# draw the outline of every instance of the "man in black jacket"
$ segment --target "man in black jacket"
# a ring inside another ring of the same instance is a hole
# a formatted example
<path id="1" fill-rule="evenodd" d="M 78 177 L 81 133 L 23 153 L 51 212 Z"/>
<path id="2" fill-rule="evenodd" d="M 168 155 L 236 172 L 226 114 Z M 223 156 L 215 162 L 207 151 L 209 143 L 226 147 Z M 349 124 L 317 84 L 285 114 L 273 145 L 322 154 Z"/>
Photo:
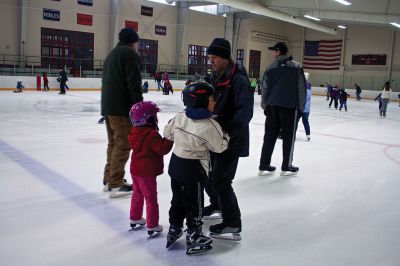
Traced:
<path id="1" fill-rule="evenodd" d="M 128 135 L 132 127 L 129 117 L 129 112 L 132 105 L 143 100 L 141 88 L 141 78 L 138 54 L 136 52 L 137 46 L 139 39 L 138 35 L 133 29 L 125 28 L 120 31 L 119 36 L 119 43 L 109 54 L 104 62 L 102 82 L 101 105 L 101 115 L 105 117 L 108 137 L 107 162 L 105 166 L 103 182 L 105 186 L 103 191 L 111 191 L 110 198 L 120 197 L 131 194 L 132 186 L 124 181 L 125 169 L 125 165 L 129 157 L 130 149 L 128 142 Z"/>
<path id="2" fill-rule="evenodd" d="M 271 165 L 271 158 L 277 138 L 281 134 L 283 145 L 283 161 L 281 167 L 281 175 L 292 175 L 297 173 L 300 168 L 292 166 L 293 153 L 296 131 L 296 125 L 297 117 L 303 112 L 306 99 L 306 83 L 303 69 L 299 63 L 292 60 L 292 56 L 287 56 L 288 49 L 285 43 L 279 42 L 274 47 L 269 47 L 275 60 L 272 64 L 267 67 L 262 79 L 262 107 L 266 116 L 264 141 L 260 160 L 259 175 L 269 175 L 275 173 L 275 167 Z"/>
<path id="3" fill-rule="evenodd" d="M 218 121 L 224 131 L 228 133 L 230 137 L 228 148 L 225 152 L 219 154 L 215 153 L 211 154 L 211 159 L 212 171 L 210 175 L 210 184 L 206 185 L 206 190 L 210 198 L 211 205 L 205 208 L 203 215 L 208 216 L 216 212 L 220 211 L 222 215 L 222 223 L 210 226 L 209 230 L 213 234 L 221 234 L 230 233 L 237 234 L 241 232 L 241 215 L 236 196 L 232 188 L 232 184 L 237 168 L 239 157 L 247 157 L 249 154 L 249 123 L 253 115 L 254 96 L 250 84 L 248 76 L 244 68 L 234 63 L 231 58 L 231 48 L 230 44 L 227 40 L 220 38 L 215 38 L 207 50 L 207 54 L 214 71 L 210 80 L 216 91 L 216 107 L 214 112 L 217 116 L 216 120 Z"/>

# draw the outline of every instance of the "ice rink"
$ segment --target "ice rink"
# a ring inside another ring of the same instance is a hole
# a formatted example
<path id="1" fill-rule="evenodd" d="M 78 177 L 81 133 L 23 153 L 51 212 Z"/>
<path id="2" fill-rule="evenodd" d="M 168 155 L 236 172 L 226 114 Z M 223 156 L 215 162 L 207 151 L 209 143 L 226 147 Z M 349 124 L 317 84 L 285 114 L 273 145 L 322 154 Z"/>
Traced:
<path id="1" fill-rule="evenodd" d="M 377 101 L 365 100 L 358 102 L 349 98 L 347 112 L 330 109 L 324 97 L 313 96 L 310 116 L 311 142 L 306 141 L 303 125 L 299 125 L 293 163 L 300 171 L 297 177 L 280 177 L 278 171 L 271 177 L 257 177 L 259 159 L 264 131 L 264 115 L 260 106 L 260 98 L 256 94 L 254 113 L 250 126 L 251 139 L 250 157 L 240 159 L 234 186 L 242 213 L 243 227 L 241 243 L 214 239 L 212 251 L 196 256 L 187 256 L 184 236 L 170 251 L 165 248 L 168 225 L 168 213 L 171 194 L 168 173 L 158 177 L 160 220 L 165 229 L 159 238 L 147 239 L 146 229 L 129 232 L 130 197 L 111 199 L 102 190 L 102 178 L 107 145 L 105 125 L 96 124 L 100 114 L 100 92 L 69 92 L 64 96 L 51 92 L 28 91 L 17 94 L 10 91 L 0 91 L 0 173 L 3 191 L 0 195 L 0 265 L 8 266 L 35 265 L 144 265 L 247 265 L 349 265 L 354 266 L 381 265 L 400 265 L 400 110 L 397 102 L 390 102 L 386 118 L 379 117 Z M 166 97 L 156 91 L 144 95 L 145 99 L 155 101 L 163 111 L 159 114 L 160 128 L 178 111 L 183 109 L 179 91 Z M 281 140 L 277 141 L 272 164 L 280 168 L 281 160 Z M 170 153 L 165 159 L 165 172 L 168 166 Z M 206 233 L 211 222 L 206 222 L 203 229 Z M 131 182 L 127 163 L 126 179 Z"/>

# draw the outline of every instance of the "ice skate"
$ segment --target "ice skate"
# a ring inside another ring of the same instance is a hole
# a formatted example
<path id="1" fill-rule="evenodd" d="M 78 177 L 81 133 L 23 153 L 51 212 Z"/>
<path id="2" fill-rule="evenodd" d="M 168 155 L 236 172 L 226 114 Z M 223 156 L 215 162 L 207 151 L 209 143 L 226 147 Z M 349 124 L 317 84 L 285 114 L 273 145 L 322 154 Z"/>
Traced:
<path id="1" fill-rule="evenodd" d="M 307 141 L 310 141 L 311 140 L 311 136 L 310 135 L 306 135 L 307 139 Z"/>
<path id="2" fill-rule="evenodd" d="M 123 184 L 121 187 L 113 188 L 111 190 L 111 194 L 110 192 L 109 198 L 116 198 L 131 195 L 132 193 L 132 185 L 127 184 Z"/>
<path id="3" fill-rule="evenodd" d="M 297 175 L 297 174 L 299 170 L 299 168 L 298 167 L 290 166 L 286 168 L 282 168 L 281 174 L 279 175 L 284 176 L 292 176 Z"/>
<path id="4" fill-rule="evenodd" d="M 131 229 L 128 231 L 131 231 L 139 229 L 144 225 L 146 224 L 146 220 L 143 218 L 139 219 L 141 220 L 131 220 L 130 223 Z"/>
<path id="5" fill-rule="evenodd" d="M 217 209 L 213 205 L 209 205 L 203 209 L 202 218 L 204 220 L 210 220 L 221 219 L 221 211 Z"/>
<path id="6" fill-rule="evenodd" d="M 276 167 L 272 166 L 268 166 L 266 167 L 261 169 L 261 167 L 258 173 L 258 176 L 264 176 L 273 175 L 275 173 Z"/>
<path id="7" fill-rule="evenodd" d="M 212 249 L 211 242 L 212 244 L 212 239 L 209 237 L 203 234 L 201 230 L 201 226 L 197 226 L 196 228 L 187 230 L 187 234 L 186 238 L 187 248 L 186 254 L 189 255 L 201 253 Z"/>
<path id="8" fill-rule="evenodd" d="M 227 225 L 223 223 L 219 223 L 221 224 L 212 225 L 209 229 L 210 233 L 210 237 L 220 239 L 226 240 L 239 241 L 241 240 L 241 236 L 240 234 L 241 230 L 241 226 L 233 227 Z"/>
<path id="9" fill-rule="evenodd" d="M 161 234 L 162 230 L 163 230 L 163 226 L 161 225 L 159 225 L 153 228 L 149 228 L 147 229 L 148 231 L 149 238 L 155 237 Z"/>
<path id="10" fill-rule="evenodd" d="M 182 236 L 183 232 L 182 228 L 172 225 L 170 225 L 170 226 L 167 237 L 167 243 L 166 248 L 168 248 L 172 245 Z"/>

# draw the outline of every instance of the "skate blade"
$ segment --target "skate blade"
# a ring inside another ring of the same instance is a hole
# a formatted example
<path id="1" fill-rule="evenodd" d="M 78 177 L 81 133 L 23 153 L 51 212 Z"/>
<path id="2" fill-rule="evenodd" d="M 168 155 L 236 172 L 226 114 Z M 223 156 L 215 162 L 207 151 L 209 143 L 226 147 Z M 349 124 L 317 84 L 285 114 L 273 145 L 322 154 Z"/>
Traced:
<path id="1" fill-rule="evenodd" d="M 161 231 L 156 232 L 158 231 L 148 231 L 148 239 L 156 237 L 160 235 L 161 233 Z"/>
<path id="2" fill-rule="evenodd" d="M 123 197 L 128 196 L 132 194 L 132 192 L 124 192 L 122 193 L 114 194 L 110 193 L 109 197 L 110 199 Z"/>
<path id="3" fill-rule="evenodd" d="M 172 245 L 178 241 L 176 240 L 180 240 L 178 239 L 183 235 L 183 231 L 175 240 L 168 240 L 168 235 L 167 238 L 167 243 L 166 248 L 168 248 L 172 246 Z"/>
<path id="4" fill-rule="evenodd" d="M 187 255 L 192 255 L 202 253 L 208 251 L 212 249 L 212 246 L 208 245 L 210 246 L 206 246 L 200 247 L 199 246 L 191 248 L 188 248 L 186 252 Z"/>
<path id="5" fill-rule="evenodd" d="M 211 220 L 222 219 L 221 213 L 220 212 L 216 212 L 218 213 L 215 213 L 209 216 L 203 216 L 202 219 L 205 220 Z"/>
<path id="6" fill-rule="evenodd" d="M 130 231 L 135 231 L 140 229 L 144 227 L 143 226 L 146 224 L 132 224 L 130 225 L 131 227 L 132 228 L 128 230 Z"/>
<path id="7" fill-rule="evenodd" d="M 281 171 L 280 176 L 296 176 L 298 172 L 283 171 Z"/>
<path id="8" fill-rule="evenodd" d="M 258 174 L 258 176 L 269 176 L 274 174 L 276 172 L 274 171 L 259 171 Z"/>
<path id="9" fill-rule="evenodd" d="M 220 234 L 210 233 L 209 236 L 216 239 L 226 240 L 235 241 L 241 241 L 242 238 L 241 237 L 240 233 L 230 233 Z"/>

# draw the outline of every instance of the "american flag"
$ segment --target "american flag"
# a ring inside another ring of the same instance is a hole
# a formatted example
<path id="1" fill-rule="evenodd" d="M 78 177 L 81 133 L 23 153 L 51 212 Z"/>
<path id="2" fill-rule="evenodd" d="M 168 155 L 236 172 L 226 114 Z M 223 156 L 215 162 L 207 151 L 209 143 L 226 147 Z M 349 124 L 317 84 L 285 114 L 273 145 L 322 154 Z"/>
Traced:
<path id="1" fill-rule="evenodd" d="M 303 62 L 303 67 L 307 69 L 326 70 L 338 70 L 340 66 L 341 58 L 342 40 L 322 40 L 320 41 L 305 41 L 305 46 Z"/>

